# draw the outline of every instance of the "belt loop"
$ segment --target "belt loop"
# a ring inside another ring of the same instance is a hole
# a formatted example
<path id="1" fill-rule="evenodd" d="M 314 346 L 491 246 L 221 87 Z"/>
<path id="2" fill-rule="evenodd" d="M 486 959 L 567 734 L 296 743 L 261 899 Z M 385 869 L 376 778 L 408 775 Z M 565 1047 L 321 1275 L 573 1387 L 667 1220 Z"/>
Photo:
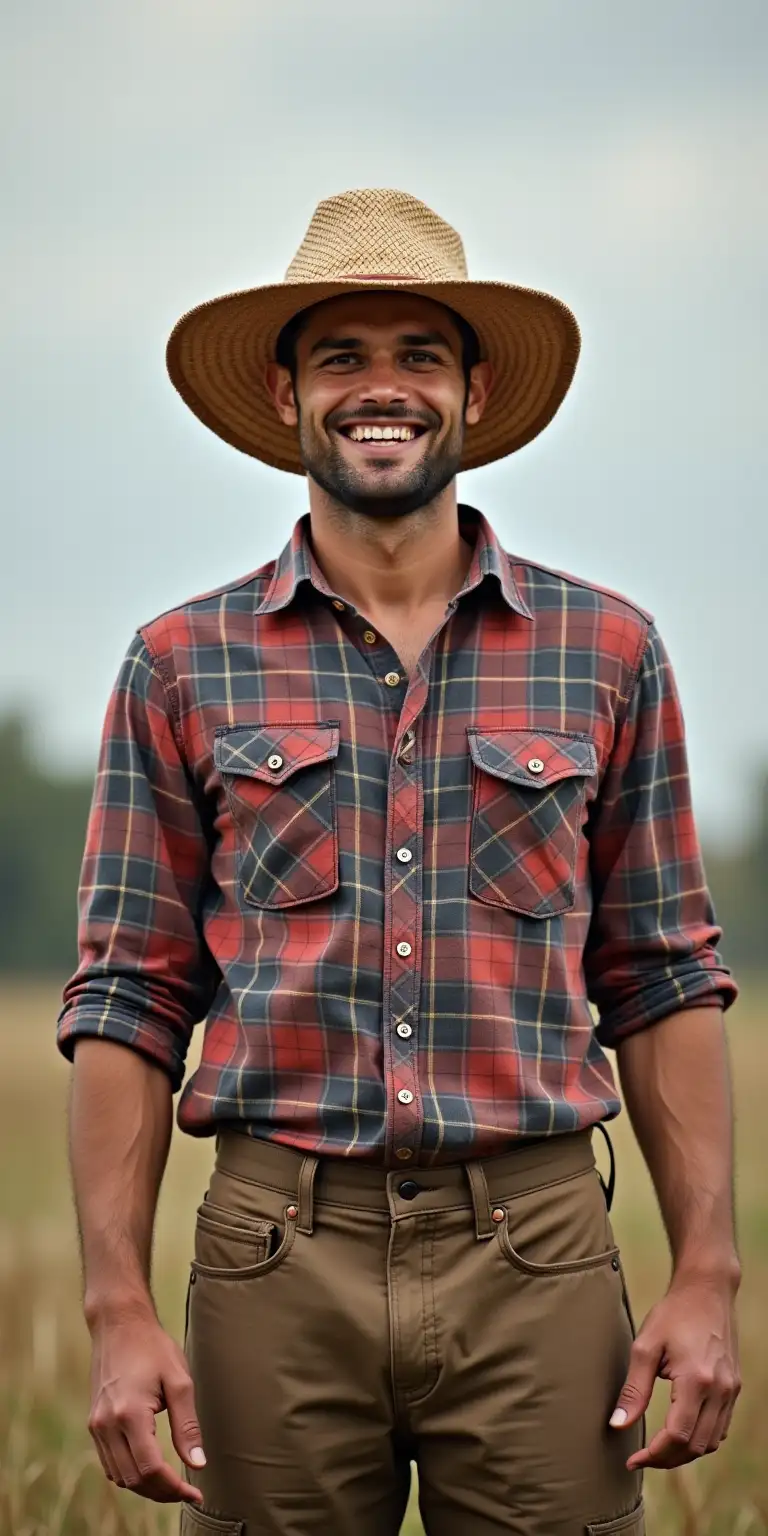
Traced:
<path id="1" fill-rule="evenodd" d="M 490 1199 L 484 1170 L 481 1160 L 472 1160 L 464 1164 L 470 1187 L 475 1214 L 476 1234 L 478 1240 L 490 1238 L 495 1230 L 491 1217 Z"/>
<path id="2" fill-rule="evenodd" d="M 318 1164 L 318 1158 L 312 1155 L 308 1155 L 303 1158 L 298 1179 L 298 1213 L 296 1230 L 311 1236 L 313 1229 L 313 1189 L 315 1176 Z"/>

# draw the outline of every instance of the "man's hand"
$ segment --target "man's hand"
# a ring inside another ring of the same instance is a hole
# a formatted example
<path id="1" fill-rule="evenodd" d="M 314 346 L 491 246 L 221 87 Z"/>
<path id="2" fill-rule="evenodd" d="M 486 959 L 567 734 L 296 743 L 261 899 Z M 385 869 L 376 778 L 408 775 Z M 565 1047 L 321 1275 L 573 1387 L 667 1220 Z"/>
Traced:
<path id="1" fill-rule="evenodd" d="M 649 1405 L 656 1376 L 672 1382 L 670 1407 L 664 1425 L 647 1446 L 627 1459 L 627 1469 L 674 1468 L 716 1450 L 726 1437 L 740 1386 L 733 1284 L 722 1279 L 680 1276 L 672 1281 L 668 1293 L 649 1313 L 632 1348 L 629 1372 L 610 1423 L 614 1428 L 625 1428 L 637 1422 Z"/>
<path id="2" fill-rule="evenodd" d="M 190 1467 L 205 1464 L 190 1375 L 182 1349 L 161 1327 L 154 1313 L 95 1323 L 92 1328 L 92 1404 L 88 1425 L 108 1480 L 156 1502 L 203 1501 L 200 1491 L 183 1480 L 164 1459 L 156 1435 L 155 1415 L 167 1408 L 173 1443 L 182 1461 Z"/>

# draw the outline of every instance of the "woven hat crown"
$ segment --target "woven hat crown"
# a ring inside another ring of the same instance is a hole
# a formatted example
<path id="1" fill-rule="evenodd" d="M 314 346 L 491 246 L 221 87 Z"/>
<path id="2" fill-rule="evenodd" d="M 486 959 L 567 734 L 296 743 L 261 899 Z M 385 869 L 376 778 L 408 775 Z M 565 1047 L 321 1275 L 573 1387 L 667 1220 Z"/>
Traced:
<path id="1" fill-rule="evenodd" d="M 467 265 L 462 241 L 456 230 L 421 201 L 408 194 L 390 189 L 354 189 L 327 199 L 318 204 L 300 248 L 286 272 L 286 283 L 304 283 L 354 277 L 410 279 L 425 282 L 454 282 L 467 280 Z"/>

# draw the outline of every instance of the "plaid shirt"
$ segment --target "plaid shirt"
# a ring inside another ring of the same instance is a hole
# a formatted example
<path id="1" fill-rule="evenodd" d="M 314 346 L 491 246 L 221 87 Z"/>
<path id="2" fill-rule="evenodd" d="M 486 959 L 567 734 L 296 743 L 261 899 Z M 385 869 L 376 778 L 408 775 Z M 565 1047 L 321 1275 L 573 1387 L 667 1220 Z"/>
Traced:
<path id="1" fill-rule="evenodd" d="M 571 1131 L 617 1114 L 620 1106 L 605 1047 L 689 1005 L 729 1006 L 737 991 L 715 948 L 720 936 L 707 891 L 691 808 L 682 716 L 670 663 L 650 615 L 619 595 L 504 553 L 485 517 L 462 506 L 461 533 L 475 546 L 470 571 L 409 679 L 386 639 L 325 581 L 312 552 L 306 516 L 279 557 L 243 580 L 184 604 L 139 630 L 128 652 L 107 713 L 82 873 L 79 969 L 66 987 L 57 1040 L 68 1057 L 81 1036 L 103 1036 L 142 1051 L 181 1085 L 191 1028 L 206 1018 L 201 1064 L 184 1087 L 177 1118 L 183 1131 L 204 1136 L 228 1122 L 248 1133 L 314 1152 L 425 1165 L 499 1153 L 517 1138 Z"/>

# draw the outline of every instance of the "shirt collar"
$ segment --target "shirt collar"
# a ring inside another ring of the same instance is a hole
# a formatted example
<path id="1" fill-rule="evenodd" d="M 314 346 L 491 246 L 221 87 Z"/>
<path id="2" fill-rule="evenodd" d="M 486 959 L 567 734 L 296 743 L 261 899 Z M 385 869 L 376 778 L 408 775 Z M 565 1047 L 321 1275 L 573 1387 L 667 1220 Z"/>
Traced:
<path id="1" fill-rule="evenodd" d="M 472 560 L 464 582 L 456 595 L 457 600 L 476 588 L 489 576 L 495 577 L 507 605 L 524 618 L 532 619 L 532 615 L 521 594 L 513 575 L 510 557 L 502 548 L 492 527 L 482 513 L 464 503 L 458 507 L 461 534 L 474 545 Z M 295 524 L 290 539 L 278 557 L 266 594 L 256 607 L 256 614 L 274 613 L 288 607 L 295 597 L 300 584 L 307 581 L 319 592 L 330 599 L 339 601 L 338 595 L 329 586 L 316 561 L 310 542 L 310 515 L 306 512 Z"/>

